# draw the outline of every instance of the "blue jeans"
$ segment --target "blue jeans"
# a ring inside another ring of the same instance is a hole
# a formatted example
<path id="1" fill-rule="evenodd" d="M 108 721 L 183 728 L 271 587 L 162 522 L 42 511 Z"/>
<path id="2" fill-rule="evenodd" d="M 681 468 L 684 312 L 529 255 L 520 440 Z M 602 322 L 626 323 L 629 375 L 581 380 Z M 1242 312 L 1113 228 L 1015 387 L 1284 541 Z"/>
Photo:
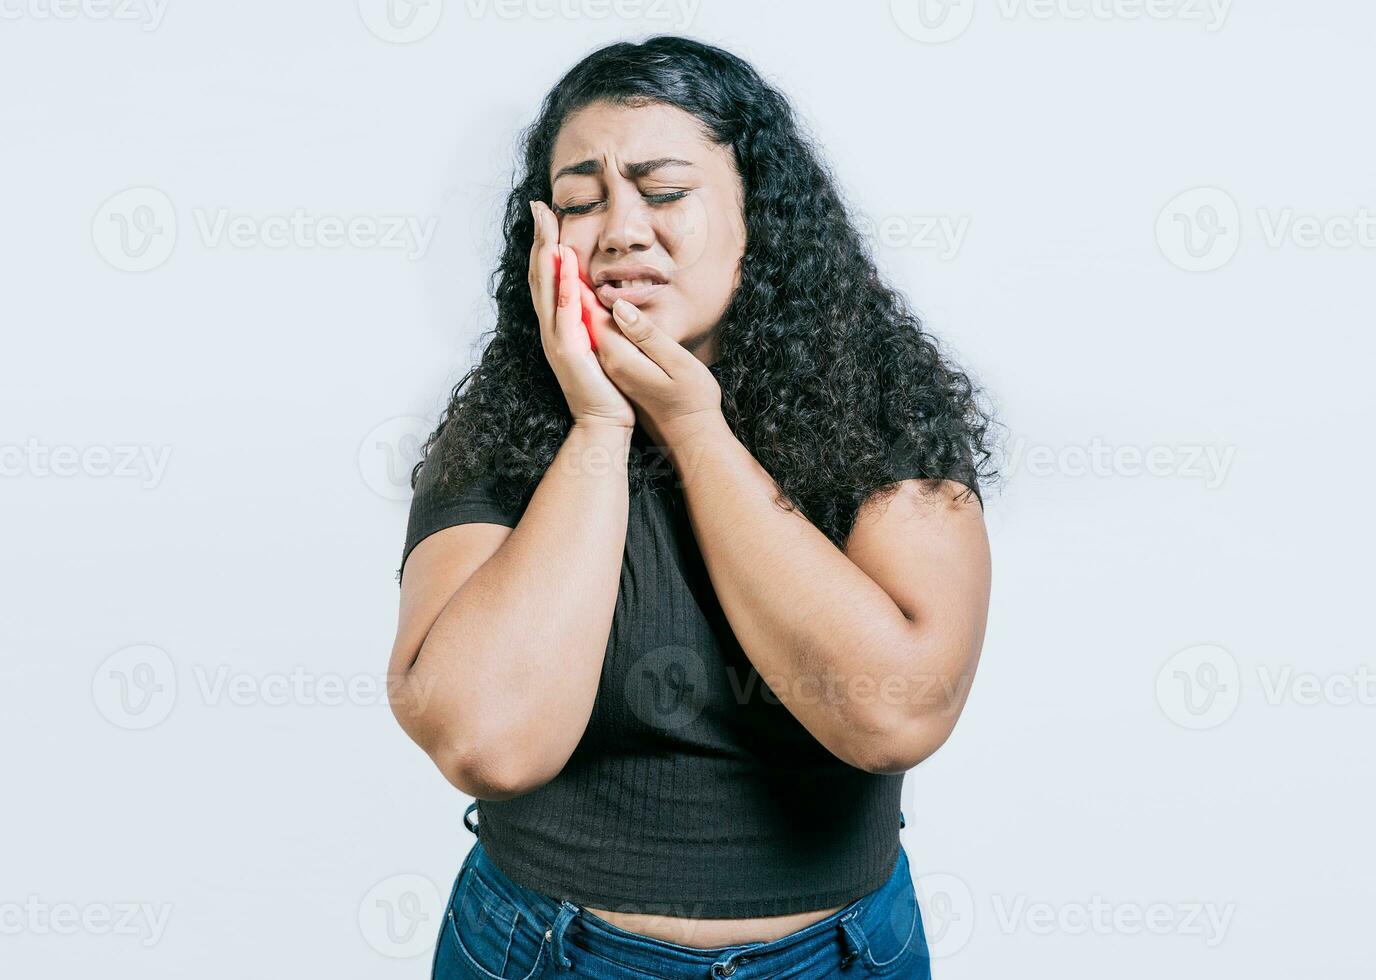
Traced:
<path id="1" fill-rule="evenodd" d="M 627 931 L 567 900 L 561 901 L 516 884 L 497 867 L 479 840 L 475 841 L 455 880 L 440 928 L 432 966 L 432 980 L 471 978 L 507 980 L 570 976 L 628 980 L 694 980 L 788 978 L 799 980 L 845 976 L 930 980 L 929 953 L 906 853 L 902 848 L 887 882 L 821 920 L 775 940 L 711 948 L 684 946 Z M 477 805 L 472 803 L 464 815 L 465 825 L 476 834 L 480 833 L 467 819 Z"/>

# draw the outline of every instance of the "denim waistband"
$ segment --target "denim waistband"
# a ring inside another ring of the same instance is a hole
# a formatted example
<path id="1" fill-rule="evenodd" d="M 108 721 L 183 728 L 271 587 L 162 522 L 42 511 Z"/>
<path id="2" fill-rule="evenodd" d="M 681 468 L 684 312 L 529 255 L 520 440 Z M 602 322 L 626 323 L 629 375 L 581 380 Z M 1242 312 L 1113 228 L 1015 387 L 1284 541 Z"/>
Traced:
<path id="1" fill-rule="evenodd" d="M 731 977 L 741 970 L 738 980 L 770 976 L 781 967 L 834 953 L 840 966 L 869 953 L 869 938 L 894 927 L 893 909 L 913 887 L 908 857 L 901 845 L 889 878 L 880 886 L 824 918 L 775 940 L 718 947 L 689 947 L 625 930 L 575 904 L 526 888 L 507 877 L 483 848 L 479 832 L 468 819 L 477 804 L 471 804 L 463 816 L 465 824 L 477 837 L 459 873 L 473 867 L 486 884 L 545 928 L 555 974 L 571 967 L 570 940 L 586 953 L 655 975 L 655 966 L 681 965 L 685 976 Z"/>

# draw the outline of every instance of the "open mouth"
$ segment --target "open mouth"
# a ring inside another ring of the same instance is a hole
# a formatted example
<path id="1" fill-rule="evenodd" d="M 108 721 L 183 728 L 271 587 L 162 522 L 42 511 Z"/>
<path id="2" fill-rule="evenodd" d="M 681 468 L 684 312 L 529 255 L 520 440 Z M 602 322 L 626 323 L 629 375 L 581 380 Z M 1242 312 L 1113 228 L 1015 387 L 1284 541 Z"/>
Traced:
<path id="1" fill-rule="evenodd" d="M 637 306 L 650 302 L 656 294 L 667 287 L 667 283 L 657 282 L 647 278 L 608 280 L 597 287 L 595 291 L 600 301 L 609 308 L 620 298 Z"/>

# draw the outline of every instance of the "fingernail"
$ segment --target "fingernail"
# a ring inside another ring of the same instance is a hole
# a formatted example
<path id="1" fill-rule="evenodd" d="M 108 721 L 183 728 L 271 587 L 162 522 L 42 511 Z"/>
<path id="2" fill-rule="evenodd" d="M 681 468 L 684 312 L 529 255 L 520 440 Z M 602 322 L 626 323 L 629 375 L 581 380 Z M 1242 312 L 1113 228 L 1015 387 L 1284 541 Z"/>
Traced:
<path id="1" fill-rule="evenodd" d="M 638 312 L 634 306 L 624 299 L 618 299 L 614 302 L 612 312 L 619 321 L 626 324 L 634 324 L 638 318 Z"/>
<path id="2" fill-rule="evenodd" d="M 536 231 L 538 232 L 540 223 L 535 201 L 532 200 L 528 202 L 533 219 L 535 223 Z"/>

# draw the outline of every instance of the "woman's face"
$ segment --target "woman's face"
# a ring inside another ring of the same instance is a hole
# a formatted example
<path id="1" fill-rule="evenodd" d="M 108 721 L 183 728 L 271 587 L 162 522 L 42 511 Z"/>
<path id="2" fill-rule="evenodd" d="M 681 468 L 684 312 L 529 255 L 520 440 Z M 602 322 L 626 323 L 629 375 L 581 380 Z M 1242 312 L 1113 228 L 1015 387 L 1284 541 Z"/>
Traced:
<path id="1" fill-rule="evenodd" d="M 550 174 L 553 208 L 560 218 L 560 241 L 577 252 L 580 269 L 608 310 L 619 295 L 643 310 L 652 321 L 707 365 L 717 358 L 715 329 L 736 288 L 745 241 L 741 185 L 730 148 L 707 141 L 695 116 L 661 103 L 632 108 L 596 102 L 566 119 L 554 144 Z"/>

